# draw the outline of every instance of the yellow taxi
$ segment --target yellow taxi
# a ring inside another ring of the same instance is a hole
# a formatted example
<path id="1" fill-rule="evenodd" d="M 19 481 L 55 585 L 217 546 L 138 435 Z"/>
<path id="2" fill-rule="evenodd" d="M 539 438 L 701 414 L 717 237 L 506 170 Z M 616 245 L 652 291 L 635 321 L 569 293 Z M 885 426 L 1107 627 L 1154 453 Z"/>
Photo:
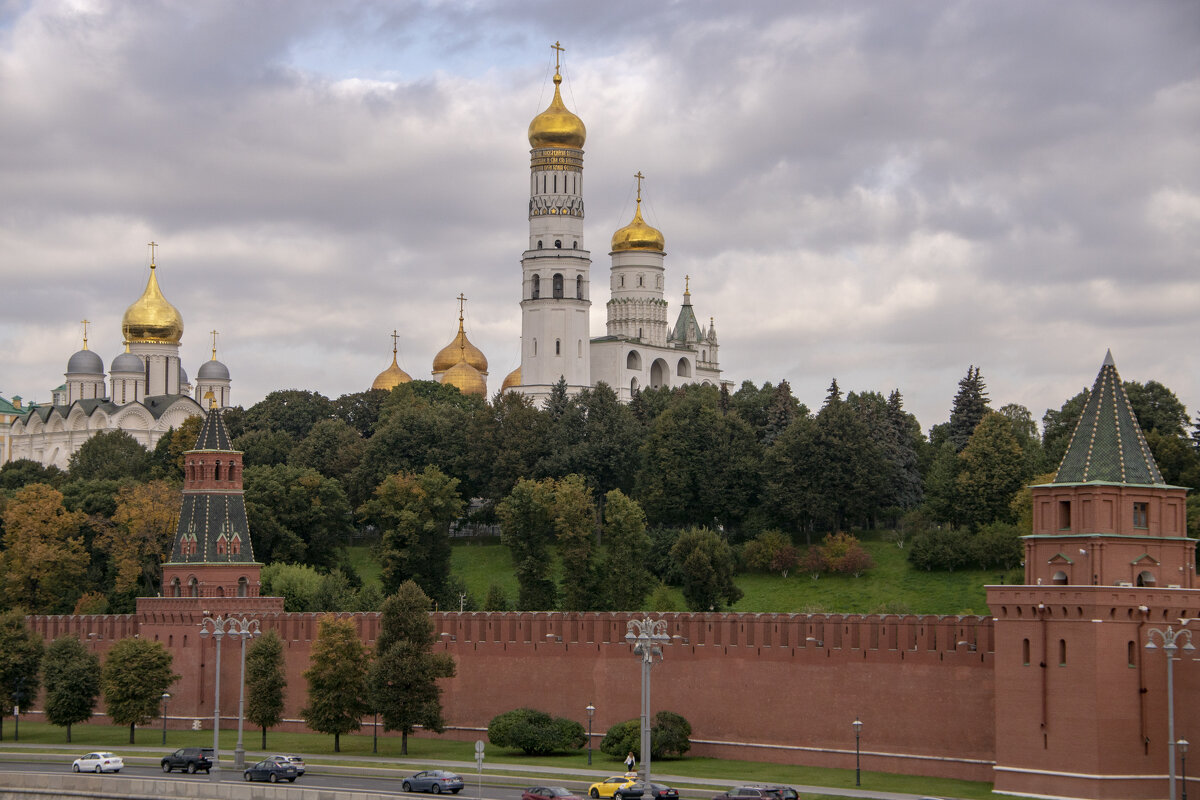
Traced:
<path id="1" fill-rule="evenodd" d="M 608 778 L 601 782 L 592 784 L 589 788 L 589 796 L 595 800 L 602 798 L 613 798 L 617 791 L 633 784 L 637 779 L 636 775 L 621 775 Z"/>

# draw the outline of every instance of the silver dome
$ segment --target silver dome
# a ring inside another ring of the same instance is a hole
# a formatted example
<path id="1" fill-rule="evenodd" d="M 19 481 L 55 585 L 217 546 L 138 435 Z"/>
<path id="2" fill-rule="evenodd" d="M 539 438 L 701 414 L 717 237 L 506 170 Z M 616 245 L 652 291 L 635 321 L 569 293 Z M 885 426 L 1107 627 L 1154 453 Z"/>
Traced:
<path id="1" fill-rule="evenodd" d="M 212 359 L 202 364 L 198 371 L 197 375 L 199 380 L 210 379 L 230 380 L 230 375 L 229 370 L 222 362 Z"/>
<path id="2" fill-rule="evenodd" d="M 110 372 L 114 374 L 120 373 L 127 374 L 137 373 L 139 374 L 144 373 L 144 365 L 141 359 L 137 356 L 129 352 L 125 352 L 118 355 L 111 364 Z"/>
<path id="3" fill-rule="evenodd" d="M 187 386 L 191 383 L 185 370 L 181 364 L 179 368 L 179 373 L 180 387 Z"/>
<path id="4" fill-rule="evenodd" d="M 72 355 L 67 366 L 66 374 L 78 374 L 103 375 L 104 369 L 102 360 L 95 352 L 88 350 L 81 350 Z"/>

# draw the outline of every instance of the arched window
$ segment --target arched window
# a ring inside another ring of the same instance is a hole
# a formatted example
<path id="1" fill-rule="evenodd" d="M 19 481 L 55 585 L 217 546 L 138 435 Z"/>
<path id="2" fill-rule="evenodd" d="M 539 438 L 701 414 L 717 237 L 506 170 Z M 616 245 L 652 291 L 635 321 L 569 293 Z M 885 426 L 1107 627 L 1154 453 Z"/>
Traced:
<path id="1" fill-rule="evenodd" d="M 556 339 L 555 344 L 555 356 L 561 355 L 561 340 Z"/>
<path id="2" fill-rule="evenodd" d="M 1028 666 L 1030 663 L 1030 640 L 1027 638 L 1023 640 L 1023 646 L 1022 650 L 1023 656 L 1023 665 Z"/>
<path id="3" fill-rule="evenodd" d="M 583 292 L 582 275 L 576 277 L 576 299 L 583 300 Z"/>
<path id="4" fill-rule="evenodd" d="M 1052 578 L 1052 583 L 1055 585 L 1067 585 L 1069 581 L 1068 577 L 1064 571 L 1057 571 Z"/>
<path id="5" fill-rule="evenodd" d="M 640 371 L 642 368 L 642 364 L 640 355 L 636 350 L 632 350 L 627 354 L 626 363 L 626 368 L 632 370 L 636 370 Z"/>
<path id="6" fill-rule="evenodd" d="M 543 249 L 543 242 L 542 240 L 538 240 L 537 245 L 537 249 L 539 250 Z"/>
<path id="7" fill-rule="evenodd" d="M 577 241 L 573 241 L 572 249 L 578 249 L 578 243 Z"/>
<path id="8" fill-rule="evenodd" d="M 232 554 L 236 555 L 240 554 L 241 550 L 241 541 L 240 536 L 235 534 L 231 539 L 231 543 L 230 550 Z"/>
<path id="9" fill-rule="evenodd" d="M 225 597 L 225 591 L 223 586 L 218 586 L 216 590 L 216 597 Z"/>
<path id="10" fill-rule="evenodd" d="M 218 459 L 214 465 L 214 481 L 221 481 L 221 463 Z"/>
<path id="11" fill-rule="evenodd" d="M 707 352 L 706 350 L 702 350 L 701 361 L 707 362 Z"/>
<path id="12" fill-rule="evenodd" d="M 238 597 L 244 597 L 248 596 L 248 580 L 244 577 L 240 577 L 238 581 L 237 594 Z"/>
<path id="13" fill-rule="evenodd" d="M 561 249 L 562 245 L 561 240 L 555 240 L 555 248 L 557 249 Z"/>
<path id="14" fill-rule="evenodd" d="M 640 287 L 644 286 L 644 276 L 639 274 L 638 277 L 638 286 Z"/>
<path id="15" fill-rule="evenodd" d="M 582 346 L 582 341 L 580 338 L 577 342 L 577 357 L 582 359 L 583 355 Z"/>
<path id="16" fill-rule="evenodd" d="M 619 287 L 622 288 L 625 286 L 624 275 L 620 275 L 619 278 Z"/>
<path id="17" fill-rule="evenodd" d="M 690 362 L 685 358 L 681 358 L 678 363 L 677 368 L 677 374 L 681 377 L 691 377 L 691 371 Z"/>
<path id="18" fill-rule="evenodd" d="M 556 299 L 562 299 L 564 290 L 564 281 L 561 273 L 555 273 L 553 277 L 553 297 Z"/>
<path id="19" fill-rule="evenodd" d="M 532 355 L 535 356 L 537 355 L 537 342 L 536 337 L 533 341 L 532 345 L 533 349 Z"/>
<path id="20" fill-rule="evenodd" d="M 637 393 L 638 389 L 638 381 L 636 377 L 631 379 L 630 388 L 631 394 Z"/>
<path id="21" fill-rule="evenodd" d="M 200 597 L 199 593 L 198 582 L 196 578 L 192 577 L 189 581 L 189 597 Z"/>
<path id="22" fill-rule="evenodd" d="M 182 588 L 180 578 L 174 577 L 171 583 L 171 592 L 170 596 L 177 597 L 182 597 Z"/>
<path id="23" fill-rule="evenodd" d="M 666 364 L 662 359 L 657 359 L 652 363 L 650 374 L 650 382 L 651 388 L 655 389 L 662 388 L 669 385 L 669 369 Z"/>
<path id="24" fill-rule="evenodd" d="M 1149 570 L 1144 570 L 1137 575 L 1136 584 L 1139 587 L 1153 587 L 1156 583 L 1155 576 Z"/>
<path id="25" fill-rule="evenodd" d="M 532 280 L 532 299 L 540 299 L 540 275 L 534 273 Z"/>
<path id="26" fill-rule="evenodd" d="M 1067 656 L 1067 647 L 1065 639 L 1059 639 L 1059 666 L 1066 666 Z"/>

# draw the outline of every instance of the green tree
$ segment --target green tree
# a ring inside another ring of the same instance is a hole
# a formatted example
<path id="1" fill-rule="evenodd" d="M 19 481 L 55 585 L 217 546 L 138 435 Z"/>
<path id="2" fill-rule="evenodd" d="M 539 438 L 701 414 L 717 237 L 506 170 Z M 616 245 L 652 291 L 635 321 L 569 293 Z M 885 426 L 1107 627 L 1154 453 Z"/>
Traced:
<path id="1" fill-rule="evenodd" d="M 302 673 L 308 684 L 308 703 L 301 711 L 301 716 L 312 730 L 334 736 L 334 752 L 340 752 L 340 735 L 360 730 L 362 717 L 371 710 L 366 700 L 366 678 L 369 661 L 367 653 L 352 620 L 338 619 L 330 615 L 322 618 L 318 625 L 318 636 L 312 647 L 309 669 Z"/>
<path id="2" fill-rule="evenodd" d="M 5 599 L 10 607 L 21 603 L 36 613 L 68 613 L 81 593 L 79 586 L 90 561 L 80 533 L 85 518 L 82 513 L 66 511 L 61 492 L 43 484 L 31 484 L 19 490 L 5 505 L 3 512 L 3 550 L 0 554 L 0 573 Z"/>
<path id="3" fill-rule="evenodd" d="M 498 502 L 508 495 L 519 480 L 535 475 L 535 467 L 547 456 L 550 425 L 550 417 L 534 407 L 532 399 L 517 392 L 505 392 L 495 397 L 491 407 L 491 424 L 485 427 L 482 435 L 489 437 L 485 450 L 494 455 L 484 492 L 485 496 Z"/>
<path id="4" fill-rule="evenodd" d="M 527 755 L 546 755 L 567 750 L 578 750 L 587 744 L 587 736 L 581 723 L 564 718 L 553 718 L 546 712 L 528 708 L 520 708 L 493 717 L 488 726 L 488 741 L 495 746 L 518 749 Z"/>
<path id="5" fill-rule="evenodd" d="M 361 435 L 343 419 L 323 419 L 313 425 L 307 436 L 292 449 L 288 459 L 292 466 L 313 469 L 326 477 L 346 483 L 361 461 L 366 445 Z"/>
<path id="6" fill-rule="evenodd" d="M 415 580 L 427 594 L 448 602 L 450 567 L 450 524 L 462 515 L 466 505 L 458 493 L 459 481 L 430 465 L 419 474 L 399 473 L 386 479 L 377 487 L 373 498 L 358 510 L 361 518 L 381 531 L 380 553 L 384 592 L 394 592 L 407 580 Z"/>
<path id="7" fill-rule="evenodd" d="M 670 755 L 683 756 L 690 748 L 691 725 L 683 716 L 674 712 L 664 710 L 656 714 L 651 726 L 651 755 L 653 759 L 660 759 Z M 614 758 L 620 758 L 627 752 L 640 753 L 640 719 L 634 719 L 611 725 L 600 745 L 600 751 Z"/>
<path id="8" fill-rule="evenodd" d="M 590 490 L 580 475 L 571 474 L 556 482 L 555 493 L 555 527 L 562 572 L 560 591 L 563 611 L 593 611 L 597 603 L 597 579 L 593 556 L 593 532 L 595 521 L 595 509 Z"/>
<path id="9" fill-rule="evenodd" d="M 1011 403 L 1001 407 L 997 412 L 1009 421 L 1013 437 L 1021 451 L 1022 465 L 1022 478 L 1027 479 L 1044 471 L 1047 467 L 1041 438 L 1031 412 L 1023 405 Z"/>
<path id="10" fill-rule="evenodd" d="M 954 526 L 962 523 L 963 516 L 959 501 L 958 477 L 961 464 L 953 445 L 950 441 L 946 440 L 936 447 L 930 466 L 926 474 L 924 484 L 925 507 L 929 515 L 933 520 Z"/>
<path id="11" fill-rule="evenodd" d="M 255 557 L 264 562 L 283 561 L 299 562 L 321 567 L 330 567 L 336 564 L 341 550 L 347 542 L 351 531 L 351 509 L 345 492 L 338 481 L 323 476 L 315 470 L 283 465 L 270 467 L 248 467 L 243 474 L 244 497 L 250 528 L 254 535 Z"/>
<path id="12" fill-rule="evenodd" d="M 47 649 L 42 664 L 45 688 L 44 708 L 47 721 L 56 726 L 66 728 L 66 742 L 71 743 L 71 725 L 89 721 L 95 708 L 100 692 L 100 679 L 101 673 L 99 657 L 89 651 L 77 637 L 67 635 L 55 639 Z"/>
<path id="13" fill-rule="evenodd" d="M 317 612 L 317 596 L 321 586 L 322 576 L 315 568 L 305 565 L 276 562 L 267 565 L 262 569 L 260 578 L 262 595 L 280 597 L 284 599 L 284 610 L 288 612 Z"/>
<path id="14" fill-rule="evenodd" d="M 1047 409 L 1042 419 L 1043 428 L 1042 441 L 1045 462 L 1048 469 L 1056 469 L 1065 454 L 1091 392 L 1086 388 L 1063 403 L 1059 410 Z"/>
<path id="15" fill-rule="evenodd" d="M 276 631 L 269 630 L 249 646 L 246 655 L 246 698 L 245 717 L 251 724 L 261 727 L 261 749 L 267 749 L 266 731 L 283 721 L 285 691 L 287 686 L 282 639 Z"/>
<path id="16" fill-rule="evenodd" d="M 509 494 L 497 507 L 497 514 L 500 520 L 502 541 L 510 549 L 518 583 L 517 607 L 521 610 L 551 610 L 557 607 L 556 590 L 550 575 L 550 547 L 554 538 L 554 482 L 550 480 L 536 481 L 521 479 Z"/>
<path id="17" fill-rule="evenodd" d="M 243 464 L 245 468 L 260 466 L 275 466 L 287 463 L 295 443 L 290 435 L 282 431 L 260 430 L 249 430 L 232 440 L 233 449 L 243 452 Z"/>
<path id="18" fill-rule="evenodd" d="M 732 549 L 717 533 L 705 528 L 692 528 L 681 533 L 671 551 L 671 556 L 683 578 L 683 594 L 690 610 L 695 611 L 721 610 L 726 604 L 731 605 L 741 598 L 743 593 L 733 582 L 735 559 Z"/>
<path id="19" fill-rule="evenodd" d="M 954 400 L 949 423 L 949 438 L 957 451 L 961 452 L 966 446 L 977 425 L 989 410 L 989 401 L 986 391 L 986 386 L 981 377 L 979 368 L 972 365 L 968 369 L 966 376 L 960 380 L 958 392 Z"/>
<path id="20" fill-rule="evenodd" d="M 4 464 L 0 469 L 0 490 L 16 490 L 32 483 L 42 483 L 59 488 L 66 478 L 66 473 L 53 465 L 45 467 L 36 461 L 28 459 L 17 459 Z"/>
<path id="21" fill-rule="evenodd" d="M 280 431 L 288 434 L 294 443 L 302 440 L 319 420 L 332 418 L 333 406 L 330 400 L 317 392 L 290 389 L 271 392 L 262 400 L 245 411 L 245 426 L 247 431 Z"/>
<path id="22" fill-rule="evenodd" d="M 333 414 L 346 423 L 365 439 L 369 438 L 373 435 L 383 404 L 390 392 L 372 389 L 362 392 L 343 395 L 333 402 Z"/>
<path id="23" fill-rule="evenodd" d="M 955 480 L 958 502 L 963 522 L 974 529 L 994 521 L 1013 522 L 1011 502 L 1021 487 L 1025 476 L 1022 455 L 1007 418 L 994 412 L 985 415 L 976 428 L 968 444 L 959 455 L 960 468 Z"/>
<path id="24" fill-rule="evenodd" d="M 117 593 L 129 593 L 141 590 L 143 595 L 152 596 L 161 579 L 161 559 L 171 550 L 181 499 L 180 490 L 164 481 L 156 481 L 124 487 L 118 492 L 116 509 L 112 518 L 113 525 L 107 527 L 96 540 L 96 546 L 104 550 L 115 573 L 114 588 Z"/>
<path id="25" fill-rule="evenodd" d="M 609 577 L 604 586 L 604 593 L 607 598 L 606 607 L 611 610 L 635 610 L 641 608 L 653 585 L 653 580 L 647 565 L 651 542 L 646 530 L 646 517 L 639 504 L 615 488 L 607 494 L 604 509 L 604 534 L 606 549 L 600 573 Z"/>
<path id="26" fill-rule="evenodd" d="M 371 668 L 368 682 L 371 710 L 378 711 L 383 720 L 385 731 L 400 731 L 402 735 L 401 755 L 407 755 L 407 738 L 417 726 L 439 733 L 445 729 L 442 712 L 440 679 L 453 677 L 456 671 L 454 659 L 447 653 L 435 653 L 433 625 L 428 612 L 430 600 L 414 581 L 405 581 L 393 596 L 384 601 L 376 647 L 376 656 Z"/>
<path id="27" fill-rule="evenodd" d="M 24 610 L 16 609 L 0 614 L 0 741 L 3 741 L 3 717 L 13 712 L 14 694 L 19 696 L 22 706 L 29 705 L 38 694 L 39 675 L 44 649 L 42 638 L 26 626 Z"/>
<path id="28" fill-rule="evenodd" d="M 125 638 L 117 641 L 109 650 L 102 671 L 101 683 L 107 713 L 116 725 L 129 725 L 129 743 L 134 745 L 136 726 L 146 724 L 160 716 L 161 696 L 180 676 L 172 672 L 172 657 L 161 642 L 138 638 Z"/>
<path id="29" fill-rule="evenodd" d="M 68 471 L 71 479 L 110 478 L 130 477 L 139 480 L 145 478 L 152 464 L 151 453 L 124 430 L 113 430 L 98 433 L 91 437 L 70 457 Z"/>

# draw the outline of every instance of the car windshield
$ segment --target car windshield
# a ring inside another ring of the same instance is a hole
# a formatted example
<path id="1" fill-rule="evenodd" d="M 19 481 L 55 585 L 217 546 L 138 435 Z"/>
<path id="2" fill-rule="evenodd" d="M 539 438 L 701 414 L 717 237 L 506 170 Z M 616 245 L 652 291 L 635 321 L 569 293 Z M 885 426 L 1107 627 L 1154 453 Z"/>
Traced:
<path id="1" fill-rule="evenodd" d="M 550 795 L 560 797 L 566 797 L 571 796 L 571 793 L 566 789 L 562 787 L 550 787 L 548 791 Z"/>

